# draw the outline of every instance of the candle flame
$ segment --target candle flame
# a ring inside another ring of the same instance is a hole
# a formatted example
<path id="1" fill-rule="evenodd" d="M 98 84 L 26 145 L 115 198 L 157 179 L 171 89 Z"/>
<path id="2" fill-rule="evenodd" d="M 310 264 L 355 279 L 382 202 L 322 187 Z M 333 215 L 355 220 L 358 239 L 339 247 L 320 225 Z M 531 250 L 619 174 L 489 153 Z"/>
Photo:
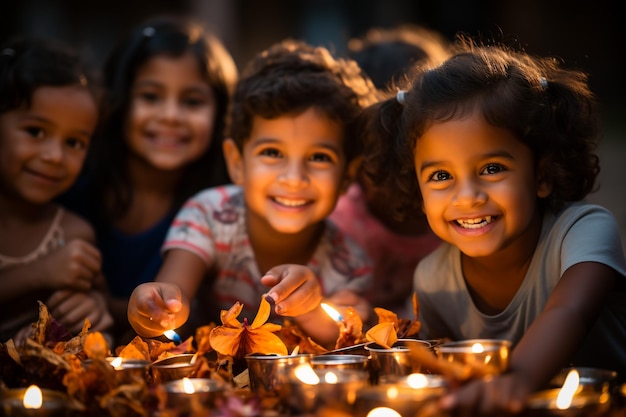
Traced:
<path id="1" fill-rule="evenodd" d="M 193 384 L 189 378 L 185 377 L 183 379 L 183 389 L 185 393 L 189 394 L 193 394 L 195 391 L 194 385 Z"/>
<path id="2" fill-rule="evenodd" d="M 181 341 L 181 337 L 173 330 L 166 330 L 163 334 L 164 334 L 164 336 L 173 341 L 176 343 L 180 343 Z"/>
<path id="3" fill-rule="evenodd" d="M 122 369 L 122 365 L 123 359 L 122 357 L 116 357 L 110 361 L 111 366 L 113 366 L 113 368 L 117 370 Z"/>
<path id="4" fill-rule="evenodd" d="M 306 384 L 311 385 L 316 385 L 320 383 L 320 380 L 318 376 L 310 365 L 311 364 L 301 364 L 296 367 L 294 371 L 294 375 L 295 375 L 297 379 Z"/>
<path id="5" fill-rule="evenodd" d="M 28 409 L 40 409 L 43 403 L 43 399 L 42 392 L 39 387 L 35 385 L 29 386 L 24 395 L 23 402 L 24 407 Z"/>
<path id="6" fill-rule="evenodd" d="M 339 322 L 343 320 L 343 318 L 341 314 L 335 309 L 329 305 L 325 303 L 321 303 L 320 305 L 324 310 L 334 321 Z"/>
<path id="7" fill-rule="evenodd" d="M 332 372 L 328 372 L 324 375 L 324 379 L 326 383 L 333 384 L 337 384 L 338 382 L 338 378 L 336 374 Z"/>
<path id="8" fill-rule="evenodd" d="M 403 417 L 398 412 L 390 408 L 386 407 L 376 407 L 368 412 L 367 417 Z"/>
<path id="9" fill-rule="evenodd" d="M 407 378 L 407 383 L 410 387 L 415 389 L 424 388 L 428 386 L 428 381 L 427 377 L 423 374 L 419 373 L 412 373 L 414 374 L 410 374 Z"/>
<path id="10" fill-rule="evenodd" d="M 386 395 L 388 399 L 394 399 L 398 397 L 399 393 L 398 388 L 394 386 L 391 387 L 386 390 Z"/>
<path id="11" fill-rule="evenodd" d="M 296 356 L 299 352 L 299 345 L 297 345 L 293 350 L 290 355 L 292 356 Z"/>
<path id="12" fill-rule="evenodd" d="M 484 346 L 480 343 L 474 343 L 471 347 L 472 354 L 473 353 L 483 353 L 484 351 Z"/>
<path id="13" fill-rule="evenodd" d="M 556 404 L 557 408 L 562 410 L 569 408 L 572 402 L 574 396 L 579 386 L 579 375 L 577 371 L 573 368 L 568 374 L 562 387 L 559 392 L 556 400 Z"/>

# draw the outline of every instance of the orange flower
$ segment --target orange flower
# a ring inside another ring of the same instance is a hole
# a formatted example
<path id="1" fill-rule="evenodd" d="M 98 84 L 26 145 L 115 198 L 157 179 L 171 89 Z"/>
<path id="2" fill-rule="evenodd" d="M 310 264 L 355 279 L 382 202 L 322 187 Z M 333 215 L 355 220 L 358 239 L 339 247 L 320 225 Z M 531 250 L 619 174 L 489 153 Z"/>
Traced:
<path id="1" fill-rule="evenodd" d="M 210 331 L 210 343 L 214 350 L 222 355 L 240 358 L 253 353 L 287 355 L 287 349 L 285 343 L 275 334 L 283 327 L 273 323 L 266 323 L 270 315 L 271 307 L 268 301 L 262 296 L 260 307 L 252 324 L 248 325 L 247 319 L 242 323 L 237 319 L 243 308 L 243 304 L 237 302 L 228 310 L 222 310 L 220 314 L 221 324 Z"/>

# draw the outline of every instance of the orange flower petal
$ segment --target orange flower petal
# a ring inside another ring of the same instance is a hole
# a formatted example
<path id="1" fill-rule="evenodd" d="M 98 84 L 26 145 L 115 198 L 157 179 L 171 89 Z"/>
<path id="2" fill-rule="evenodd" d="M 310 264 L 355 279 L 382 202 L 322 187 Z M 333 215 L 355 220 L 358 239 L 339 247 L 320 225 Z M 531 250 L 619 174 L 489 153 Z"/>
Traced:
<path id="1" fill-rule="evenodd" d="M 255 329 L 261 327 L 265 323 L 266 323 L 270 315 L 271 311 L 271 307 L 269 303 L 264 296 L 260 298 L 262 299 L 256 316 L 253 322 L 250 326 L 250 328 Z"/>
<path id="2" fill-rule="evenodd" d="M 245 341 L 246 346 L 244 348 L 246 354 L 256 353 L 286 355 L 288 354 L 287 348 L 283 341 L 275 334 L 261 329 L 249 329 L 246 336 Z"/>
<path id="3" fill-rule="evenodd" d="M 391 348 L 391 347 L 397 340 L 397 333 L 393 322 L 383 322 L 385 323 L 380 323 L 372 327 L 366 334 L 366 339 L 376 343 L 387 348 Z"/>
<path id="4" fill-rule="evenodd" d="M 236 328 L 221 326 L 217 326 L 211 330 L 209 337 L 210 344 L 215 351 L 221 354 L 234 357 L 238 352 L 243 333 L 246 329 L 244 327 Z"/>
<path id="5" fill-rule="evenodd" d="M 237 320 L 237 319 L 243 308 L 243 304 L 237 302 L 228 310 L 222 310 L 220 313 L 220 318 L 224 326 L 228 326 L 234 328 L 240 328 L 244 325 Z"/>

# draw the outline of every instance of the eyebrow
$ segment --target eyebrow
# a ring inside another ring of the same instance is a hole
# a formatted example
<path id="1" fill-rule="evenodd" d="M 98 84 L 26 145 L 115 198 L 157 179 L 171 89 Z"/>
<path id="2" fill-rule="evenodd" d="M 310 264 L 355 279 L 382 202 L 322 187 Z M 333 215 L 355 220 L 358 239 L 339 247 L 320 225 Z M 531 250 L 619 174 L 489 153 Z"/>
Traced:
<path id="1" fill-rule="evenodd" d="M 27 113 L 28 114 L 23 115 L 19 122 L 22 123 L 36 122 L 46 126 L 54 126 L 55 124 L 54 122 L 48 119 L 35 114 L 31 114 Z M 79 129 L 71 132 L 72 135 L 83 135 L 89 137 L 93 136 L 93 132 L 86 131 L 86 130 Z"/>
<path id="2" fill-rule="evenodd" d="M 203 83 L 199 83 L 187 86 L 183 86 L 182 92 L 199 92 L 205 94 L 212 92 L 211 87 Z M 159 88 L 165 88 L 163 84 L 159 82 L 147 79 L 149 80 L 143 80 L 138 82 L 133 85 L 133 89 L 140 88 L 150 87 Z"/>
<path id="3" fill-rule="evenodd" d="M 514 156 L 508 152 L 504 151 L 496 151 L 481 155 L 481 159 L 499 158 L 503 158 L 511 161 L 515 160 Z M 445 164 L 445 161 L 439 160 L 435 160 L 433 161 L 425 161 L 420 165 L 419 170 L 420 173 L 427 169 L 435 166 L 439 166 Z"/>
<path id="4" fill-rule="evenodd" d="M 276 139 L 272 137 L 263 137 L 257 138 L 254 142 L 254 146 L 266 145 L 271 144 L 279 144 L 283 142 L 282 140 Z M 340 153 L 342 149 L 341 147 L 334 144 L 329 144 L 324 143 L 320 144 L 315 144 L 314 146 L 329 150 L 336 153 Z"/>

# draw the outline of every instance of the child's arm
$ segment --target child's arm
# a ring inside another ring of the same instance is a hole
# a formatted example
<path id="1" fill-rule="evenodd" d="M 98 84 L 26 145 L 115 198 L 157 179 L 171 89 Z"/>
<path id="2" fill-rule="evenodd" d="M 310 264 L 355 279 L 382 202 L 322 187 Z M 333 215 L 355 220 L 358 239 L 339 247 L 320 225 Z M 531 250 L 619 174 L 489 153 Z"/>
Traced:
<path id="1" fill-rule="evenodd" d="M 100 253 L 94 245 L 83 239 L 72 239 L 64 246 L 46 256 L 27 264 L 8 268 L 0 272 L 0 303 L 31 292 L 43 289 L 53 290 L 60 289 L 72 289 L 78 291 L 87 291 L 91 289 L 93 280 L 100 274 L 101 260 Z"/>
<path id="2" fill-rule="evenodd" d="M 512 352 L 509 372 L 487 381 L 482 380 L 472 381 L 442 401 L 443 408 L 455 408 L 468 412 L 472 410 L 484 414 L 500 410 L 517 412 L 522 409 L 529 394 L 545 385 L 565 364 L 576 351 L 596 319 L 606 297 L 618 278 L 618 273 L 607 265 L 591 262 L 583 262 L 570 267 L 562 276 L 552 293 L 543 311 L 532 324 Z"/>
<path id="3" fill-rule="evenodd" d="M 164 331 L 180 327 L 187 321 L 189 314 L 189 300 L 193 299 L 203 278 L 207 272 L 207 266 L 201 258 L 193 253 L 182 249 L 170 249 L 167 253 L 163 264 L 154 282 L 139 285 L 131 295 L 128 306 L 128 319 L 135 332 L 144 337 L 154 337 L 163 335 Z"/>
<path id="4" fill-rule="evenodd" d="M 293 264 L 275 266 L 261 278 L 262 284 L 271 287 L 267 294 L 275 301 L 275 312 L 280 315 L 292 317 L 301 329 L 314 340 L 323 345 L 333 345 L 339 336 L 339 325 L 321 308 L 322 294 L 321 287 L 318 279 L 307 266 Z"/>

